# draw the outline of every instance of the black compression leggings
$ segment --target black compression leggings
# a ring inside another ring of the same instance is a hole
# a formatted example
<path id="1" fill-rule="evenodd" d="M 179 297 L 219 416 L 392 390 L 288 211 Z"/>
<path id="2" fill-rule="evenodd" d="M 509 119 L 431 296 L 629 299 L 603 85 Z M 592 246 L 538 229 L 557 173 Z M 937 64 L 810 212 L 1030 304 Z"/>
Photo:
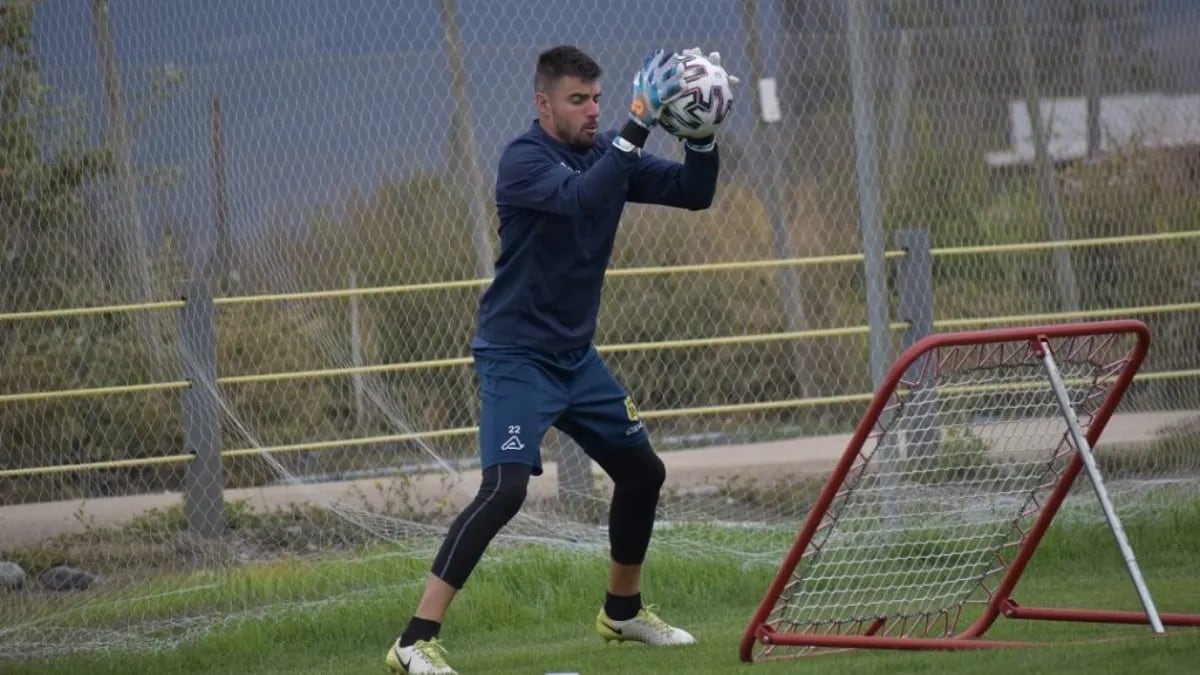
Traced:
<path id="1" fill-rule="evenodd" d="M 518 511 L 525 499 L 531 468 L 522 464 L 503 464 L 485 468 L 478 494 L 452 524 L 433 563 L 432 573 L 456 589 L 462 588 L 493 538 Z M 627 565 L 642 565 L 650 540 L 660 490 L 665 478 L 665 466 L 648 444 L 635 448 L 589 453 L 614 481 L 614 490 L 609 519 L 611 555 L 615 562 Z"/>
<path id="2" fill-rule="evenodd" d="M 639 565 L 643 563 L 650 542 L 660 490 L 665 478 L 665 468 L 663 462 L 653 451 L 650 444 L 632 448 L 592 454 L 592 456 L 612 479 L 614 483 L 614 491 L 609 514 L 609 532 L 612 560 L 623 565 Z"/>
<path id="3" fill-rule="evenodd" d="M 525 498 L 532 467 L 522 464 L 500 464 L 485 469 L 479 491 L 472 501 L 453 522 L 433 563 L 432 573 L 456 589 L 461 589 L 493 538 L 518 511 Z"/>

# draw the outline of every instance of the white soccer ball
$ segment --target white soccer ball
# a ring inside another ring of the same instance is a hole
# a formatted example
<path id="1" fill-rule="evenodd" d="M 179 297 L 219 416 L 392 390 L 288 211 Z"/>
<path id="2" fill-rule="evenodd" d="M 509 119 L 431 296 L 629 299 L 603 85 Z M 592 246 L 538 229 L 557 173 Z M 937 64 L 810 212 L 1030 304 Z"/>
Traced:
<path id="1" fill-rule="evenodd" d="M 711 136 L 729 115 L 733 102 L 733 95 L 730 78 L 723 67 L 706 57 L 690 51 L 682 53 L 683 79 L 683 93 L 664 107 L 659 118 L 660 125 L 671 134 L 683 138 L 700 138 Z"/>

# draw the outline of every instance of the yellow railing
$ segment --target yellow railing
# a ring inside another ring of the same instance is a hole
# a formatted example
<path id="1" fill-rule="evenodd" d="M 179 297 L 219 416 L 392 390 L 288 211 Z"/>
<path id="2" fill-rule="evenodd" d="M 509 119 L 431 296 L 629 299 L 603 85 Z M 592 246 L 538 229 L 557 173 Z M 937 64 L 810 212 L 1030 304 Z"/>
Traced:
<path id="1" fill-rule="evenodd" d="M 607 353 L 692 348 L 777 341 L 814 339 L 869 334 L 868 325 L 783 332 L 601 345 L 599 351 Z M 961 329 L 1007 324 L 1053 322 L 1200 310 L 1200 302 L 1180 303 L 1065 312 L 935 320 L 935 329 Z M 1122 245 L 1200 239 L 1200 231 L 1190 231 L 1046 242 L 931 248 L 931 256 L 949 256 L 1035 252 L 1055 249 Z M 489 278 L 363 288 L 214 298 L 214 306 L 383 295 L 486 286 Z M 216 384 L 226 386 L 242 384 L 417 370 L 470 365 L 473 360 L 470 356 L 423 361 L 218 377 Z M 808 266 L 862 262 L 863 254 L 841 254 L 815 257 L 614 269 L 607 273 L 611 277 L 708 272 L 724 272 L 785 266 Z M 236 457 L 265 452 L 310 451 L 476 434 L 477 427 L 454 428 L 221 451 L 222 457 Z M 733 413 L 862 402 L 870 399 L 871 393 L 853 394 L 672 409 L 642 411 L 643 418 L 658 418 Z M 31 392 L 0 395 L 0 404 L 7 403 L 177 390 L 192 386 L 188 380 Z M 183 308 L 184 300 L 176 300 L 80 308 L 0 313 L 0 321 L 26 321 Z M 193 456 L 185 453 L 165 456 L 0 470 L 0 478 L 188 462 Z M 1134 381 L 1145 381 L 1200 377 L 1200 368 L 1139 374 Z M 892 322 L 888 328 L 896 332 L 908 328 L 908 322 Z M 904 257 L 906 251 L 886 251 L 886 258 Z"/>

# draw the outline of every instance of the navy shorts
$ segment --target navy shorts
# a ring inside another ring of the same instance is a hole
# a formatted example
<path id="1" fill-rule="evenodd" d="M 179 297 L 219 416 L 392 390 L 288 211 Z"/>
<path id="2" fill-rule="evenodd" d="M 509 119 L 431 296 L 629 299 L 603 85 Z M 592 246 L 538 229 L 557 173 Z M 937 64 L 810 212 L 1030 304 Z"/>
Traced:
<path id="1" fill-rule="evenodd" d="M 540 446 L 546 432 L 552 425 L 571 436 L 589 456 L 647 444 L 650 439 L 632 399 L 608 368 L 593 345 L 551 354 L 516 346 L 484 342 L 477 339 L 472 345 L 476 371 L 479 379 L 481 404 L 480 429 L 481 468 L 506 463 L 521 463 L 531 466 L 533 476 L 542 474 Z"/>

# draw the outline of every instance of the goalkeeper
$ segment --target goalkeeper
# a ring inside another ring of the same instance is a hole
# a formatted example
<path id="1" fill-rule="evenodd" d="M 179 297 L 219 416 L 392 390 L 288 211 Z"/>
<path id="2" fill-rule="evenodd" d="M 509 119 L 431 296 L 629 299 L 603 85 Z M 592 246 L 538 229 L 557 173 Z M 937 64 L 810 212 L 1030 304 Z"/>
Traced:
<path id="1" fill-rule="evenodd" d="M 540 54 L 537 61 L 534 98 L 538 116 L 529 129 L 506 146 L 500 159 L 496 188 L 501 248 L 493 282 L 481 298 L 472 346 L 481 399 L 480 434 L 482 481 L 477 495 L 452 524 L 436 557 L 415 614 L 387 654 L 387 664 L 399 673 L 451 674 L 437 637 L 447 609 L 496 535 L 522 506 L 530 477 L 542 474 L 540 443 L 551 425 L 570 435 L 615 483 L 609 518 L 611 556 L 606 599 L 596 619 L 596 629 L 606 640 L 631 640 L 656 645 L 682 645 L 694 642 L 692 635 L 663 621 L 641 601 L 641 569 L 648 547 L 665 470 L 632 401 L 596 351 L 593 341 L 603 282 L 623 208 L 628 201 L 700 210 L 712 204 L 718 176 L 718 149 L 713 137 L 686 140 L 683 164 L 648 155 L 641 150 L 665 105 L 682 92 L 680 58 L 660 50 L 649 56 L 635 76 L 629 115 L 619 132 L 599 133 L 601 69 L 591 57 L 572 46 L 557 46 Z"/>

